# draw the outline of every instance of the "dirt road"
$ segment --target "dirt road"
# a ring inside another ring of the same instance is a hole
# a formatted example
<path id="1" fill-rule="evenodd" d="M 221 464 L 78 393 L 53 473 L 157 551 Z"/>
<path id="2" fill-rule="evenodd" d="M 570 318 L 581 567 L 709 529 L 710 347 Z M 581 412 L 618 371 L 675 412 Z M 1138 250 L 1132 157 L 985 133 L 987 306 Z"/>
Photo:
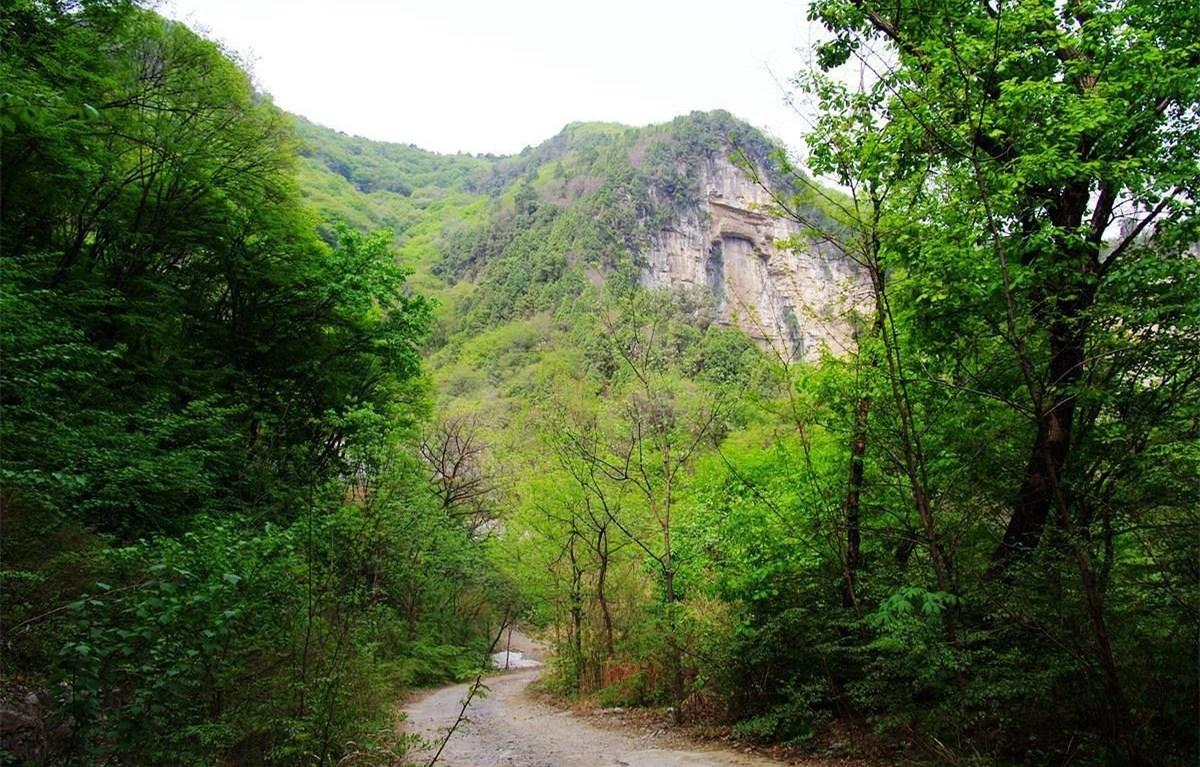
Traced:
<path id="1" fill-rule="evenodd" d="M 594 767 L 620 765 L 631 767 L 779 767 L 780 763 L 757 756 L 724 750 L 681 750 L 663 742 L 661 736 L 604 729 L 562 710 L 533 700 L 525 688 L 541 671 L 537 669 L 496 675 L 487 681 L 491 690 L 485 698 L 473 700 L 467 714 L 469 721 L 459 726 L 437 762 L 445 767 Z M 440 740 L 455 721 L 470 685 L 460 684 L 434 691 L 411 703 L 406 709 L 408 730 L 430 740 Z M 538 651 L 523 637 L 512 645 L 535 658 Z M 415 759 L 414 764 L 426 764 L 431 754 Z"/>

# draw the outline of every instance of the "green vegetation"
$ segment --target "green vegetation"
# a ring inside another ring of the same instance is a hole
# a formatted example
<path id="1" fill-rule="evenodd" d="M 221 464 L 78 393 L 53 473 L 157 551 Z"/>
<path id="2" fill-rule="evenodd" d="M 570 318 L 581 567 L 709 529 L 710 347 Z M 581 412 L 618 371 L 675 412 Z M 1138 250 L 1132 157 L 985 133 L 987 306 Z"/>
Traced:
<path id="1" fill-rule="evenodd" d="M 706 332 L 678 334 L 671 309 L 611 295 L 564 322 L 587 329 L 563 359 L 539 362 L 541 388 L 525 391 L 540 440 L 522 453 L 528 485 L 511 522 L 530 551 L 514 554 L 513 572 L 547 574 L 528 586 L 562 636 L 555 684 L 571 695 L 595 691 L 603 703 L 669 703 L 685 718 L 731 721 L 740 737 L 820 749 L 847 731 L 888 758 L 986 764 L 1184 764 L 1196 757 L 1196 657 L 1180 648 L 1197 637 L 1197 519 L 1200 296 L 1195 196 L 1199 179 L 1197 13 L 1190 3 L 1091 5 L 1063 21 L 1039 4 L 1000 11 L 985 4 L 942 10 L 830 1 L 813 9 L 836 36 L 820 52 L 831 67 L 881 40 L 898 48 L 899 64 L 866 90 L 851 91 L 817 71 L 796 81 L 821 111 L 808 140 L 813 170 L 835 177 L 850 193 L 834 195 L 796 175 L 796 192 L 779 192 L 779 211 L 819 234 L 862 268 L 873 293 L 853 353 L 794 368 L 758 361 Z M 725 353 L 693 367 L 690 354 L 709 345 Z M 702 311 L 681 326 L 704 328 Z"/>
<path id="2" fill-rule="evenodd" d="M 275 109 L 216 45 L 127 2 L 17 3 L 0 22 L 3 344 L 2 701 L 34 699 L 46 738 L 7 742 L 0 764 L 394 764 L 403 757 L 393 706 L 400 691 L 472 673 L 503 615 L 544 630 L 556 652 L 541 683 L 554 694 L 612 705 L 664 705 L 682 722 L 724 726 L 741 740 L 904 763 L 963 765 L 1187 765 L 1197 760 L 1200 489 L 1200 215 L 1200 13 L 1190 0 L 1008 5 L 820 0 L 810 10 L 831 36 L 817 51 L 826 68 L 868 57 L 878 79 L 855 90 L 820 70 L 794 82 L 817 115 L 806 138 L 808 170 L 839 183 L 831 192 L 791 165 L 770 140 L 724 112 L 696 113 L 648 128 L 582 122 L 513 157 L 446 156 L 336 133 Z M 775 193 L 777 210 L 855 264 L 870 298 L 859 306 L 853 348 L 789 364 L 718 321 L 705 291 L 646 292 L 638 279 L 650 240 L 686 215 L 700 216 L 706 167 L 729 158 Z"/>
<path id="3" fill-rule="evenodd" d="M 475 665 L 506 589 L 483 564 L 483 545 L 446 514 L 415 455 L 429 397 L 418 354 L 431 326 L 431 305 L 410 291 L 388 247 L 390 237 L 331 227 L 320 240 L 315 217 L 297 190 L 291 120 L 252 90 L 246 76 L 214 45 L 155 15 L 116 1 L 65 9 L 47 3 L 6 8 L 0 74 L 3 84 L 3 565 L 4 683 L 6 700 L 21 702 L 25 716 L 45 716 L 45 734 L 5 745 L 6 757 L 58 764 L 293 764 L 381 758 L 397 746 L 391 719 L 398 689 L 456 677 Z"/>

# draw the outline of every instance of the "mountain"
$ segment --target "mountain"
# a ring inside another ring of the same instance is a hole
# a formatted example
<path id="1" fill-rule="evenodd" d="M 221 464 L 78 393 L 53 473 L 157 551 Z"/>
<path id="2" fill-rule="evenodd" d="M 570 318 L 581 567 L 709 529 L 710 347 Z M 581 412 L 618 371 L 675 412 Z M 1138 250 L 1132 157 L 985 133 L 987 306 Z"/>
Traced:
<path id="1" fill-rule="evenodd" d="M 778 215 L 774 195 L 793 196 L 798 183 L 812 184 L 787 166 L 781 146 L 725 111 L 692 113 L 664 124 L 635 128 L 609 123 L 573 123 L 542 144 L 508 157 L 434 154 L 412 146 L 377 142 L 332 131 L 297 117 L 303 160 L 301 183 L 305 194 L 324 215 L 361 228 L 391 227 L 400 258 L 415 274 L 414 285 L 441 300 L 442 339 L 464 330 L 478 331 L 548 310 L 610 280 L 696 294 L 706 302 L 717 325 L 735 327 L 785 359 L 813 359 L 824 346 L 838 352 L 851 334 L 851 317 L 866 283 L 858 266 L 810 234 L 798 221 Z M 830 221 L 815 203 L 799 212 L 800 217 L 825 227 Z"/>

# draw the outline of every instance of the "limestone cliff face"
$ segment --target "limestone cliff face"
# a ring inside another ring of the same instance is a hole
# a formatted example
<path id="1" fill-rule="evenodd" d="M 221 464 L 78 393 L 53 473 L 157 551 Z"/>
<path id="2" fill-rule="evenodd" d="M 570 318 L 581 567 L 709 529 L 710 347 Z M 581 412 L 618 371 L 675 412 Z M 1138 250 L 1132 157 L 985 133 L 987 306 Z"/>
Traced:
<path id="1" fill-rule="evenodd" d="M 831 247 L 804 236 L 800 224 L 768 215 L 770 196 L 743 171 L 724 159 L 707 161 L 702 172 L 700 205 L 684 213 L 671 228 L 659 233 L 645 254 L 641 277 L 643 285 L 652 289 L 706 288 L 715 298 L 719 322 L 737 327 L 790 362 L 815 358 L 823 345 L 839 355 L 851 341 L 850 313 L 866 299 L 867 285 L 864 271 Z M 800 244 L 794 249 L 783 246 L 788 242 Z"/>

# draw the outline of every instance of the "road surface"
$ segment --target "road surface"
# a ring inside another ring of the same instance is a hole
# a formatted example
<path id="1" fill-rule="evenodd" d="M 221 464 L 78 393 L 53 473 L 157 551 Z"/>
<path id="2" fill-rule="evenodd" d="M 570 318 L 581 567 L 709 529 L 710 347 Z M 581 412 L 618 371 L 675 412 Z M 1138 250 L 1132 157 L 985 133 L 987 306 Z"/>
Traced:
<path id="1" fill-rule="evenodd" d="M 658 733 L 643 733 L 602 728 L 568 712 L 533 699 L 525 688 L 540 674 L 540 668 L 499 674 L 486 679 L 491 691 L 483 699 L 475 698 L 467 711 L 468 720 L 459 726 L 436 763 L 442 767 L 779 767 L 780 763 L 757 755 L 693 746 L 681 750 Z M 435 743 L 432 747 L 412 757 L 412 765 L 426 765 L 448 728 L 456 721 L 470 684 L 457 684 L 428 693 L 407 705 L 407 731 Z M 514 635 L 512 649 L 523 651 L 526 657 L 539 658 L 539 648 L 526 637 Z"/>

